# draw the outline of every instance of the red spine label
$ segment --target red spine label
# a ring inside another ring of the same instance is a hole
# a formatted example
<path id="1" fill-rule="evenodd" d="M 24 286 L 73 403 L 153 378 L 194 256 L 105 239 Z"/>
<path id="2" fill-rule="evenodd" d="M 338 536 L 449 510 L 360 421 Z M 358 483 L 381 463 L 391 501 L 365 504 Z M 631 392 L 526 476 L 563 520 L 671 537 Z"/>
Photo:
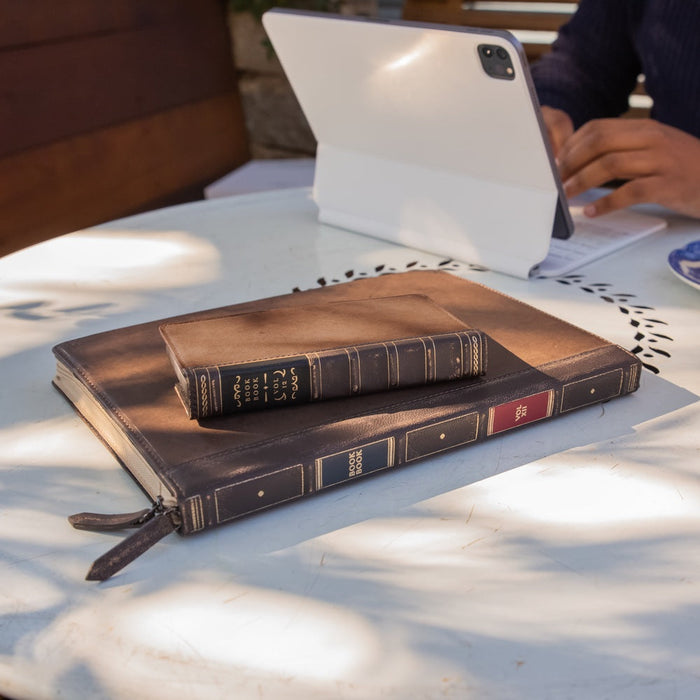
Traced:
<path id="1" fill-rule="evenodd" d="M 553 407 L 554 391 L 546 391 L 500 405 L 489 409 L 488 434 L 491 435 L 542 419 L 551 416 Z"/>

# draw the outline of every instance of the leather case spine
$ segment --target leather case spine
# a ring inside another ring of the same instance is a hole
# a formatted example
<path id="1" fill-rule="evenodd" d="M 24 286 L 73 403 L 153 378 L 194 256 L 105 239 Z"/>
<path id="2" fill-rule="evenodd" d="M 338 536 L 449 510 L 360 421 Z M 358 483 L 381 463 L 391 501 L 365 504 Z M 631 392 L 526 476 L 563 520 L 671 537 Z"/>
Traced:
<path id="1" fill-rule="evenodd" d="M 378 424 L 375 415 L 359 415 L 324 427 L 322 437 L 316 429 L 314 441 L 303 432 L 282 437 L 275 445 L 261 445 L 206 457 L 181 467 L 187 469 L 205 468 L 209 472 L 227 473 L 227 463 L 247 463 L 250 467 L 241 479 L 186 499 L 180 503 L 181 533 L 188 534 L 224 523 L 335 486 L 406 464 L 439 453 L 485 440 L 498 434 L 636 391 L 639 385 L 640 369 L 638 359 L 610 348 L 603 348 L 580 360 L 591 367 L 590 371 L 573 377 L 566 376 L 567 366 L 552 366 L 546 373 L 532 368 L 492 381 L 479 381 L 447 402 L 440 396 L 440 403 L 449 405 L 438 414 L 423 402 L 419 405 L 400 403 Z M 285 453 L 295 456 L 291 463 L 269 470 L 270 459 Z M 333 444 L 335 449 L 327 455 L 316 446 Z"/>
<path id="2" fill-rule="evenodd" d="M 187 420 L 172 390 L 172 366 L 164 351 L 157 321 L 92 335 L 56 345 L 57 369 L 54 382 L 153 499 L 154 509 L 108 517 L 83 514 L 72 520 L 79 527 L 139 527 L 127 543 L 102 560 L 95 576 L 105 578 L 171 531 L 189 534 L 446 451 L 473 444 L 509 431 L 636 391 L 639 385 L 642 362 L 633 354 L 601 338 L 486 287 L 439 272 L 418 271 L 373 278 L 186 316 L 179 320 L 220 317 L 222 309 L 225 313 L 313 306 L 320 300 L 373 298 L 410 289 L 428 294 L 468 327 L 488 333 L 489 375 L 482 377 L 452 381 L 285 409 L 267 415 L 250 411 L 200 424 Z"/>
<path id="3" fill-rule="evenodd" d="M 185 384 L 178 391 L 190 417 L 200 419 L 241 412 L 365 394 L 445 381 L 477 377 L 485 373 L 487 366 L 487 337 L 477 329 L 339 348 L 242 364 L 180 369 Z"/>

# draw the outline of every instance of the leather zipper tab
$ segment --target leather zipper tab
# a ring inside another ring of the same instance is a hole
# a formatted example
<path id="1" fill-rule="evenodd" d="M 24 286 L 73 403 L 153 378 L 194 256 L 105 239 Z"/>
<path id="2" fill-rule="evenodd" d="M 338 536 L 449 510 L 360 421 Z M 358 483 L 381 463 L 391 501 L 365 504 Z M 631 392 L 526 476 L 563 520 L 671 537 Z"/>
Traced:
<path id="1" fill-rule="evenodd" d="M 137 512 L 120 514 L 105 514 L 86 512 L 79 513 L 69 516 L 68 520 L 73 527 L 77 529 L 95 531 L 108 531 L 119 530 L 127 528 L 139 527 L 153 516 L 154 508 L 147 508 Z"/>
<path id="2" fill-rule="evenodd" d="M 168 514 L 160 514 L 146 522 L 139 530 L 122 541 L 93 563 L 87 575 L 85 580 L 96 581 L 103 581 L 109 578 L 137 558 L 164 537 L 176 530 L 177 526 Z"/>
<path id="3" fill-rule="evenodd" d="M 129 528 L 139 528 L 136 532 L 127 537 L 94 562 L 87 575 L 86 580 L 104 581 L 119 571 L 142 554 L 168 534 L 180 528 L 180 522 L 176 507 L 165 508 L 162 498 L 159 497 L 152 507 L 131 513 L 116 514 L 80 513 L 69 516 L 69 521 L 76 529 L 99 531 L 111 531 Z"/>

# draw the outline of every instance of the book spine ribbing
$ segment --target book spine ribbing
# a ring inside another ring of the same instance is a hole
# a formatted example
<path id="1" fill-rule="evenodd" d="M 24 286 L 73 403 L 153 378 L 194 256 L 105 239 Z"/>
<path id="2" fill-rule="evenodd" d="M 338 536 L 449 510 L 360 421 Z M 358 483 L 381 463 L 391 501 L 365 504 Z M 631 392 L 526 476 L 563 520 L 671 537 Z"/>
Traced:
<path id="1" fill-rule="evenodd" d="M 528 388 L 520 395 L 515 392 L 499 392 L 500 399 L 482 395 L 478 400 L 458 403 L 442 412 L 440 416 L 417 422 L 414 416 L 396 414 L 395 421 L 377 429 L 374 421 L 363 423 L 360 416 L 351 431 L 354 437 L 348 440 L 348 427 L 338 426 L 333 441 L 323 441 L 339 445 L 332 454 L 312 454 L 309 448 L 290 447 L 289 454 L 297 454 L 298 461 L 271 471 L 252 469 L 249 476 L 235 483 L 227 484 L 203 496 L 190 497 L 181 504 L 182 533 L 187 534 L 211 527 L 366 476 L 449 450 L 475 443 L 507 431 L 562 415 L 580 408 L 634 392 L 639 386 L 640 365 L 634 358 L 623 366 L 611 367 L 563 382 L 544 375 L 537 381 L 525 383 Z M 264 465 L 266 457 L 263 449 L 250 463 Z"/>
<path id="2" fill-rule="evenodd" d="M 487 338 L 477 329 L 334 349 L 237 365 L 186 369 L 187 382 L 188 412 L 192 418 L 204 418 L 246 411 L 350 396 L 479 376 L 485 373 L 487 364 Z"/>

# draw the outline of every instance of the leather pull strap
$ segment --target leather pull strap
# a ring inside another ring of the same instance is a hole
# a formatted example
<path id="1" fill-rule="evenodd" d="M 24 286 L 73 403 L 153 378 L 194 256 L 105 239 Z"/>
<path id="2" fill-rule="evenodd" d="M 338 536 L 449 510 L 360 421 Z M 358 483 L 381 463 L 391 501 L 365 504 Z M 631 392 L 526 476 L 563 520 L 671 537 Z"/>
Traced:
<path id="1" fill-rule="evenodd" d="M 153 517 L 142 525 L 139 530 L 129 536 L 96 560 L 92 565 L 85 580 L 96 581 L 103 581 L 109 578 L 137 558 L 164 537 L 177 529 L 177 525 L 168 513 L 162 513 Z"/>
<path id="2" fill-rule="evenodd" d="M 148 508 L 131 513 L 115 514 L 105 514 L 86 512 L 79 513 L 69 516 L 68 520 L 73 527 L 77 529 L 95 531 L 107 531 L 120 530 L 125 528 L 140 527 L 149 517 L 152 514 L 153 508 Z"/>
<path id="3" fill-rule="evenodd" d="M 158 497 L 151 507 L 131 513 L 113 514 L 104 514 L 85 512 L 69 516 L 69 522 L 77 529 L 99 531 L 110 531 L 128 528 L 139 528 L 138 531 L 126 538 L 94 562 L 86 577 L 87 580 L 104 581 L 119 571 L 163 538 L 180 527 L 180 523 L 177 507 L 165 508 L 162 497 Z"/>

